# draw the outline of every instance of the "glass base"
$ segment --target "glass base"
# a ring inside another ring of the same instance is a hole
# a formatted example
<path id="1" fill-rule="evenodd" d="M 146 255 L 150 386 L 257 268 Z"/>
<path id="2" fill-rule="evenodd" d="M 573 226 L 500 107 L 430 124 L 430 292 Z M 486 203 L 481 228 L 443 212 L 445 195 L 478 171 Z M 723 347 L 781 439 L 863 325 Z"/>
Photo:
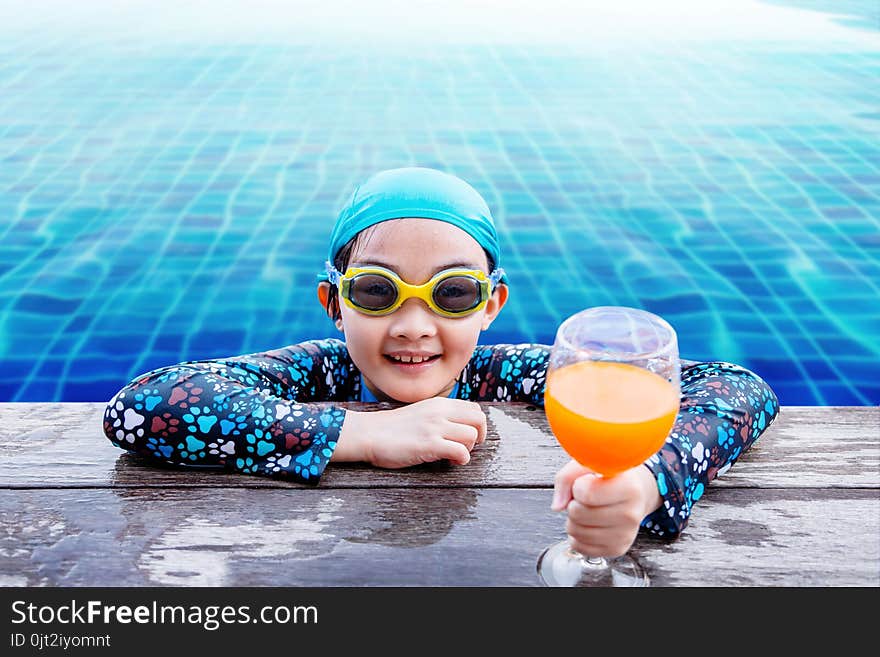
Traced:
<path id="1" fill-rule="evenodd" d="M 573 550 L 567 540 L 563 540 L 545 549 L 537 560 L 537 572 L 544 585 L 551 587 L 649 587 L 649 579 L 646 573 L 633 558 L 627 555 L 611 559 L 586 557 Z"/>

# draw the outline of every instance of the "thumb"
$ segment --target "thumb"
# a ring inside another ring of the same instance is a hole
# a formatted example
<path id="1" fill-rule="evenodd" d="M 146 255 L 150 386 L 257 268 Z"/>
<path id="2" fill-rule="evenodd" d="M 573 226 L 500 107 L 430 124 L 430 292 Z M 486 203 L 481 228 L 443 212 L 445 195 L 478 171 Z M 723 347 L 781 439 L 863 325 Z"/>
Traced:
<path id="1" fill-rule="evenodd" d="M 572 497 L 572 486 L 575 480 L 585 474 L 592 473 L 592 470 L 580 464 L 576 460 L 571 460 L 558 471 L 554 480 L 554 492 L 553 499 L 551 503 L 551 510 L 556 511 L 561 511 L 566 508 Z"/>

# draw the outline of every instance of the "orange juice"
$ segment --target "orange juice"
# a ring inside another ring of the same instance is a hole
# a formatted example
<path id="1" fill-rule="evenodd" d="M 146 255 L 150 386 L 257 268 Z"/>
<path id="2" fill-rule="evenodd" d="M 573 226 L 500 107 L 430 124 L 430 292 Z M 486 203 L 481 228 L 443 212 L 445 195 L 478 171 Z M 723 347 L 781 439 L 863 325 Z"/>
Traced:
<path id="1" fill-rule="evenodd" d="M 582 361 L 552 371 L 548 378 L 545 397 L 545 410 L 551 429 L 559 442 L 569 455 L 580 463 L 604 475 L 612 475 L 638 465 L 659 450 L 672 428 L 679 406 L 679 390 L 667 380 L 652 372 L 636 366 L 613 362 Z"/>

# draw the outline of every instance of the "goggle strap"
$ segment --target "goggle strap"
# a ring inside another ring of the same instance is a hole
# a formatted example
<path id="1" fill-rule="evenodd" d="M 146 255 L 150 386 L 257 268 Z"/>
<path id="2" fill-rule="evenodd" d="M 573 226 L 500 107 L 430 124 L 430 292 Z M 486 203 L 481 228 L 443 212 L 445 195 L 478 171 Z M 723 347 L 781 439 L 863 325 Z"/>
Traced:
<path id="1" fill-rule="evenodd" d="M 498 284 L 501 278 L 505 275 L 505 271 L 499 267 L 492 272 L 489 277 L 489 281 L 493 290 Z"/>
<path id="2" fill-rule="evenodd" d="M 328 277 L 329 282 L 334 285 L 338 285 L 342 275 L 333 265 L 328 259 L 325 263 L 325 270 Z"/>

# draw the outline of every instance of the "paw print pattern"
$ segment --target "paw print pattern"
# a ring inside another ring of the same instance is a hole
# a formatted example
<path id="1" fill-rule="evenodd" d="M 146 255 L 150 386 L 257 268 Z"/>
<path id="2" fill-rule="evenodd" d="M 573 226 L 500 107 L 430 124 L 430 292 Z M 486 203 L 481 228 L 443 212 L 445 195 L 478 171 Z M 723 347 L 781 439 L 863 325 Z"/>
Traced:
<path id="1" fill-rule="evenodd" d="M 693 473 L 697 475 L 701 474 L 708 469 L 709 465 L 708 455 L 702 442 L 698 442 L 691 450 L 691 456 L 693 457 L 693 461 L 691 467 Z"/>
<path id="2" fill-rule="evenodd" d="M 281 471 L 286 471 L 290 464 L 292 456 L 289 454 L 283 456 L 280 454 L 274 454 L 276 455 L 269 456 L 266 463 L 266 470 L 272 473 L 277 473 Z"/>
<path id="3" fill-rule="evenodd" d="M 267 428 L 274 420 L 274 416 L 266 409 L 261 400 L 255 400 L 254 404 L 250 412 L 250 418 L 255 425 L 261 428 Z"/>
<path id="4" fill-rule="evenodd" d="M 284 445 L 285 449 L 290 450 L 301 451 L 309 446 L 312 441 L 312 433 L 304 428 L 297 427 L 290 432 L 285 433 L 284 438 Z"/>
<path id="5" fill-rule="evenodd" d="M 320 474 L 319 468 L 321 461 L 318 455 L 308 452 L 304 452 L 294 458 L 294 473 L 298 475 L 305 481 L 310 481 Z"/>
<path id="6" fill-rule="evenodd" d="M 208 453 L 212 455 L 224 457 L 228 455 L 235 455 L 235 445 L 233 441 L 222 438 L 217 438 L 215 441 L 208 444 Z"/>
<path id="7" fill-rule="evenodd" d="M 167 438 L 172 434 L 177 433 L 179 429 L 180 420 L 172 415 L 169 411 L 159 416 L 153 416 L 151 421 L 150 430 L 153 434 L 157 434 L 163 438 Z"/>
<path id="8" fill-rule="evenodd" d="M 502 402 L 509 402 L 512 398 L 510 390 L 504 386 L 498 386 L 495 397 L 496 400 Z"/>
<path id="9" fill-rule="evenodd" d="M 155 457 L 163 459 L 168 459 L 171 455 L 173 451 L 173 447 L 167 444 L 163 438 L 149 437 L 147 440 L 147 447 Z"/>
<path id="10" fill-rule="evenodd" d="M 182 458 L 192 461 L 204 459 L 206 455 L 206 443 L 195 436 L 190 435 L 186 437 L 185 442 L 177 444 L 177 448 Z"/>
<path id="11" fill-rule="evenodd" d="M 190 404 L 197 403 L 200 399 L 199 395 L 203 392 L 202 388 L 197 386 L 191 382 L 186 382 L 181 385 L 173 387 L 168 399 L 168 404 L 172 406 L 178 405 L 182 408 L 188 408 Z"/>
<path id="12" fill-rule="evenodd" d="M 733 447 L 734 441 L 735 429 L 727 423 L 724 423 L 717 427 L 718 445 L 723 449 L 728 449 Z"/>
<path id="13" fill-rule="evenodd" d="M 233 435 L 241 435 L 241 432 L 248 427 L 247 417 L 243 415 L 237 415 L 233 412 L 220 421 L 220 428 L 221 432 L 224 436 Z"/>
<path id="14" fill-rule="evenodd" d="M 506 358 L 501 362 L 501 366 L 499 374 L 499 378 L 504 381 L 512 381 L 519 380 L 522 374 L 523 368 L 523 362 L 519 352 L 515 349 L 509 349 L 506 354 Z"/>
<path id="15" fill-rule="evenodd" d="M 208 434 L 216 423 L 218 419 L 217 416 L 212 414 L 211 409 L 207 406 L 199 407 L 194 406 L 190 408 L 190 412 L 183 415 L 182 419 L 189 424 L 188 429 L 191 432 L 198 432 L 204 434 Z"/>
<path id="16" fill-rule="evenodd" d="M 149 388 L 137 392 L 134 396 L 135 401 L 134 408 L 139 411 L 145 410 L 149 412 L 153 411 L 157 405 L 161 402 L 163 398 L 159 389 L 157 388 Z"/>
<path id="17" fill-rule="evenodd" d="M 274 450 L 275 446 L 273 442 L 269 440 L 270 436 L 261 429 L 255 429 L 253 433 L 249 433 L 245 436 L 247 443 L 246 450 L 251 453 L 255 453 L 259 456 L 263 456 Z"/>
<path id="18" fill-rule="evenodd" d="M 244 458 L 237 458 L 235 462 L 236 469 L 240 470 L 241 472 L 253 474 L 257 472 L 257 466 L 251 457 Z"/>
<path id="19" fill-rule="evenodd" d="M 549 355 L 549 347 L 542 345 L 524 344 L 485 346 L 477 347 L 471 360 L 459 379 L 459 398 L 483 401 L 505 402 L 509 401 L 524 402 L 542 406 L 547 362 Z"/>

